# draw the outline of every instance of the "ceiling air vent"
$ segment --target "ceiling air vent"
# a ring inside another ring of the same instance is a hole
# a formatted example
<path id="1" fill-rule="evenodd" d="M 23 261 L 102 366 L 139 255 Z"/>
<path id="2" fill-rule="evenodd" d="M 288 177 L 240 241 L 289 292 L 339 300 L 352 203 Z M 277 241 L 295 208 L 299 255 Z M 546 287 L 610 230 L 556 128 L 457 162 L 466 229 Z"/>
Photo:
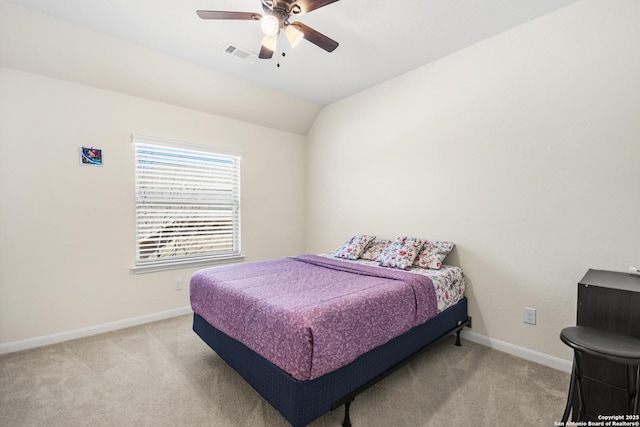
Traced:
<path id="1" fill-rule="evenodd" d="M 224 46 L 223 51 L 237 58 L 250 63 L 255 63 L 257 59 L 257 54 L 243 48 L 237 46 L 230 43 L 228 43 Z"/>

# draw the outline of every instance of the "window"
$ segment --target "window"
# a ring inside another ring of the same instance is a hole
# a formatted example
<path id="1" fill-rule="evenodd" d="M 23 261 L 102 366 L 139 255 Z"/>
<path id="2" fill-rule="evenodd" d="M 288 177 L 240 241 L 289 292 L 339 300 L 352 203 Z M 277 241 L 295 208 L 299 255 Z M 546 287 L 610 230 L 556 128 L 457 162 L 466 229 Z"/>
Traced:
<path id="1" fill-rule="evenodd" d="M 154 139 L 134 135 L 135 155 L 136 268 L 147 269 L 163 269 L 187 263 L 240 257 L 240 156 L 200 149 L 196 150 Z"/>

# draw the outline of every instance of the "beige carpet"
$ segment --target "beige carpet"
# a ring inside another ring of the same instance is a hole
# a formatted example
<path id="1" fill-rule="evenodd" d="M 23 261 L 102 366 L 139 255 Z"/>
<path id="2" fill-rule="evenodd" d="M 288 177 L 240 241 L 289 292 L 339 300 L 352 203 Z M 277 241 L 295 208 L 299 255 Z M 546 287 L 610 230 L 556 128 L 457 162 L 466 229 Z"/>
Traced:
<path id="1" fill-rule="evenodd" d="M 0 426 L 205 426 L 226 427 L 249 426 L 286 426 L 290 425 L 191 330 L 191 315 L 42 348 L 0 356 Z M 423 426 L 553 426 L 562 416 L 570 375 L 463 340 L 463 347 L 455 347 L 451 336 L 356 398 L 351 407 L 351 419 L 354 427 Z M 326 414 L 312 423 L 311 427 L 340 426 L 344 411 L 340 409 Z"/>

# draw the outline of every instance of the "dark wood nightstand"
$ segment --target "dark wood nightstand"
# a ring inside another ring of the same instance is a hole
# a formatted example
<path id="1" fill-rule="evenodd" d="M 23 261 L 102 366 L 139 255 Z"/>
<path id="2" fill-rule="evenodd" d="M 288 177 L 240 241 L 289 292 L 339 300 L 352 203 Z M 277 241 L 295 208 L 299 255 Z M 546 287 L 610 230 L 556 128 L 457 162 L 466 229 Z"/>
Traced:
<path id="1" fill-rule="evenodd" d="M 640 339 L 640 276 L 625 273 L 590 269 L 578 284 L 577 325 L 598 328 Z M 635 379 L 630 379 L 626 368 L 618 364 L 585 355 L 582 364 L 585 392 L 586 420 L 598 421 L 598 415 L 616 415 L 628 413 L 627 403 L 629 398 L 626 393 L 629 381 L 634 384 Z"/>

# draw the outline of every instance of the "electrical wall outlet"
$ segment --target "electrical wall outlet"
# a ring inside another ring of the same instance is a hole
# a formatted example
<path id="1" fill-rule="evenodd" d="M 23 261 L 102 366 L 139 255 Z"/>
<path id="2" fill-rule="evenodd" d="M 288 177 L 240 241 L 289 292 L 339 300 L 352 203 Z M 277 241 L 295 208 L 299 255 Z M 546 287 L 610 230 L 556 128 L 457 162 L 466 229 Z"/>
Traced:
<path id="1" fill-rule="evenodd" d="M 629 273 L 632 274 L 636 275 L 640 275 L 640 268 L 635 267 L 631 266 L 629 268 Z"/>
<path id="2" fill-rule="evenodd" d="M 523 307 L 523 319 L 524 323 L 535 325 L 536 323 L 536 309 L 527 307 Z"/>
<path id="3" fill-rule="evenodd" d="M 175 279 L 174 280 L 174 288 L 176 291 L 181 290 L 182 290 L 182 278 L 177 278 Z"/>

